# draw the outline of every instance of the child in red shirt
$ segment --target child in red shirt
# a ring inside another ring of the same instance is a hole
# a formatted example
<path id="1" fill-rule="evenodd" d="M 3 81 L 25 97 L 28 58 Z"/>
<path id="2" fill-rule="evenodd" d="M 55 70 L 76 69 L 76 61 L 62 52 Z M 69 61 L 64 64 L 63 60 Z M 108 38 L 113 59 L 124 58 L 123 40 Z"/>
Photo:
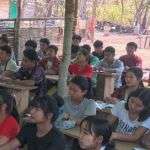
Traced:
<path id="1" fill-rule="evenodd" d="M 54 45 L 50 45 L 46 52 L 47 57 L 41 60 L 40 64 L 43 66 L 46 71 L 47 74 L 51 74 L 55 75 L 58 74 L 60 61 L 59 60 L 56 55 L 57 55 L 58 47 Z"/>
<path id="2" fill-rule="evenodd" d="M 14 98 L 5 91 L 6 90 L 0 89 L 0 146 L 6 143 L 10 140 L 16 137 L 19 132 L 20 128 L 19 123 L 18 125 L 19 117 L 18 113 L 16 109 L 16 108 L 15 104 L 16 105 Z"/>
<path id="3" fill-rule="evenodd" d="M 88 64 L 89 60 L 89 52 L 88 54 L 87 50 L 83 49 L 79 52 L 78 53 L 77 58 L 75 62 L 69 66 L 69 70 L 68 68 L 70 74 L 74 76 L 82 76 L 86 77 L 90 79 L 92 78 L 93 74 L 92 66 Z"/>
<path id="4" fill-rule="evenodd" d="M 142 61 L 140 57 L 136 55 L 135 54 L 136 51 L 138 46 L 137 45 L 137 44 L 133 42 L 129 42 L 126 47 L 127 54 L 120 57 L 120 59 L 124 64 L 125 68 L 127 68 L 127 69 L 131 67 L 138 67 L 142 68 Z"/>

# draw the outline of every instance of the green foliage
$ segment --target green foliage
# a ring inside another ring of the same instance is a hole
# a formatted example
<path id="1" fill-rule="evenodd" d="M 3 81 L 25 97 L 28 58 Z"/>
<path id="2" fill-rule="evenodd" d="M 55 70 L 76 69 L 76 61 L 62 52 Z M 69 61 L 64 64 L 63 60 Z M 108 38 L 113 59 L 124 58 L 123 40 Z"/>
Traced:
<path id="1" fill-rule="evenodd" d="M 134 0 L 129 0 L 131 1 L 124 1 L 124 4 L 123 9 L 120 3 L 118 4 L 113 3 L 109 4 L 98 5 L 96 9 L 96 16 L 98 20 L 108 21 L 120 24 L 128 25 L 132 25 L 133 23 L 134 17 L 135 11 L 136 13 L 135 5 L 133 1 Z"/>

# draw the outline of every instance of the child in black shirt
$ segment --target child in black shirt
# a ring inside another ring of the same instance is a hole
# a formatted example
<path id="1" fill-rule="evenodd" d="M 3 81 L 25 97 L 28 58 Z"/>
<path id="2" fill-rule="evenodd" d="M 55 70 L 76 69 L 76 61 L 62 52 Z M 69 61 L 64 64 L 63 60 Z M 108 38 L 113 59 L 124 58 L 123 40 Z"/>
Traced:
<path id="1" fill-rule="evenodd" d="M 62 133 L 57 130 L 53 125 L 53 123 L 56 119 L 58 114 L 58 109 L 56 101 L 52 98 L 48 96 L 43 96 L 45 97 L 37 98 L 33 99 L 30 103 L 29 106 L 29 110 L 30 114 L 28 116 L 30 121 L 29 122 L 31 123 L 27 123 L 22 127 L 21 131 L 17 137 L 9 143 L 0 148 L 0 150 L 12 150 L 18 147 L 22 147 L 27 144 L 28 150 L 64 150 L 65 146 L 65 142 Z"/>

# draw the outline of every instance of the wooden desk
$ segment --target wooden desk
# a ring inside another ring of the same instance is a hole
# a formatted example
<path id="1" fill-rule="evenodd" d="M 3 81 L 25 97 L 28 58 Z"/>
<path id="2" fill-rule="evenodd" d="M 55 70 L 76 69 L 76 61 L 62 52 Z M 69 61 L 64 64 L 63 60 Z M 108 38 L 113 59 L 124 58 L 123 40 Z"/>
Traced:
<path id="1" fill-rule="evenodd" d="M 114 86 L 115 74 L 105 73 L 97 73 L 97 78 L 96 93 L 96 98 L 100 99 L 101 100 L 102 100 L 106 97 L 110 97 L 114 90 Z"/>
<path id="2" fill-rule="evenodd" d="M 46 79 L 53 80 L 54 81 L 58 81 L 59 79 L 59 75 L 46 75 Z"/>
<path id="3" fill-rule="evenodd" d="M 36 87 L 34 86 L 27 86 L 19 84 L 12 83 L 10 82 L 8 83 L 4 81 L 0 81 L 0 86 L 5 88 L 9 89 L 12 94 L 14 94 L 16 100 L 17 106 L 17 108 L 20 114 L 22 112 L 27 108 L 29 100 L 29 94 L 30 90 L 36 89 Z"/>
<path id="4" fill-rule="evenodd" d="M 131 150 L 135 147 L 141 147 L 137 144 L 135 143 L 123 142 L 117 141 L 115 142 L 116 146 L 116 150 Z M 79 135 L 80 131 L 79 127 L 75 127 L 75 128 L 64 130 L 60 130 L 64 133 L 63 134 L 68 136 L 72 138 L 76 138 L 75 139 L 79 138 Z"/>

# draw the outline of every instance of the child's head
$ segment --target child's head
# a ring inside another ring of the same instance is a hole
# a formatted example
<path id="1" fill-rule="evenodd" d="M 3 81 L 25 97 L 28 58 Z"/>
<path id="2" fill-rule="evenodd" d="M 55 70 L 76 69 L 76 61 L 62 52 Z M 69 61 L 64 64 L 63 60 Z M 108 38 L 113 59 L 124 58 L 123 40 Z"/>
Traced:
<path id="1" fill-rule="evenodd" d="M 96 117 L 98 116 L 89 116 L 82 120 L 80 127 L 80 131 L 79 144 L 82 149 L 89 150 L 99 149 L 103 146 L 106 146 L 107 149 L 109 147 L 112 148 L 114 147 L 110 144 L 109 145 L 111 134 L 112 134 L 112 130 L 110 125 L 108 121 L 104 119 L 100 119 Z"/>
<path id="2" fill-rule="evenodd" d="M 98 52 L 103 50 L 103 42 L 99 40 L 96 40 L 93 45 L 95 51 Z"/>
<path id="3" fill-rule="evenodd" d="M 56 57 L 58 51 L 58 47 L 54 45 L 50 45 L 46 52 L 48 58 L 52 58 Z"/>
<path id="4" fill-rule="evenodd" d="M 87 44 L 85 44 L 80 48 L 86 49 L 90 55 L 91 52 L 91 46 Z"/>
<path id="5" fill-rule="evenodd" d="M 0 49 L 0 62 L 4 62 L 8 60 L 10 58 L 11 54 L 11 47 L 6 45 L 5 46 L 1 46 Z"/>
<path id="6" fill-rule="evenodd" d="M 0 89 L 0 115 L 4 114 L 7 115 L 12 115 L 18 122 L 19 120 L 19 115 L 16 107 L 16 103 L 15 98 L 6 91 L 6 89 Z"/>
<path id="7" fill-rule="evenodd" d="M 78 100 L 76 101 L 80 100 L 79 101 L 83 99 L 86 95 L 89 89 L 89 82 L 87 78 L 79 76 L 75 76 L 77 77 L 72 78 L 69 84 L 69 94 L 73 100 Z"/>
<path id="8" fill-rule="evenodd" d="M 115 54 L 115 48 L 111 46 L 107 47 L 106 47 L 104 51 L 104 59 L 108 62 L 112 62 L 114 60 Z"/>
<path id="9" fill-rule="evenodd" d="M 8 42 L 8 38 L 6 34 L 2 34 L 0 38 L 0 46 L 3 46 L 8 45 L 9 41 Z"/>
<path id="10" fill-rule="evenodd" d="M 49 39 L 45 38 L 41 38 L 43 39 L 40 39 L 40 48 L 42 51 L 46 51 L 44 50 L 48 49 L 50 43 Z"/>
<path id="11" fill-rule="evenodd" d="M 137 45 L 135 42 L 129 42 L 126 47 L 126 50 L 128 55 L 132 56 L 137 49 L 138 46 Z"/>
<path id="12" fill-rule="evenodd" d="M 32 39 L 28 40 L 25 44 L 25 49 L 31 49 L 36 50 L 37 46 L 37 42 L 34 40 L 30 40 Z"/>
<path id="13" fill-rule="evenodd" d="M 150 89 L 146 88 L 140 88 L 132 92 L 129 96 L 127 101 L 125 105 L 125 108 L 131 113 L 135 113 L 139 115 L 139 116 L 138 120 L 141 121 L 143 121 L 147 119 L 150 115 L 150 99 L 149 101 L 150 95 Z"/>
<path id="14" fill-rule="evenodd" d="M 90 58 L 89 52 L 84 48 L 80 48 L 82 49 L 78 52 L 77 57 L 78 62 L 81 64 L 86 62 L 87 64 L 89 61 L 89 56 Z"/>
<path id="15" fill-rule="evenodd" d="M 47 95 L 42 97 L 37 97 L 32 100 L 29 104 L 29 111 L 31 115 L 31 117 L 30 121 L 36 123 L 36 124 L 43 123 L 47 121 L 53 122 L 57 119 L 58 115 L 58 108 L 57 103 L 55 99 Z"/>
<path id="16" fill-rule="evenodd" d="M 126 72 L 125 79 L 126 84 L 128 87 L 132 87 L 139 86 L 142 80 L 143 74 L 143 72 L 141 68 L 135 67 L 131 67 L 133 68 L 129 68 Z"/>
<path id="17" fill-rule="evenodd" d="M 23 51 L 23 55 L 22 66 L 26 69 L 30 69 L 34 68 L 38 60 L 38 56 L 36 51 L 32 49 L 27 49 Z"/>
<path id="18" fill-rule="evenodd" d="M 79 45 L 82 39 L 80 35 L 74 34 L 72 38 L 72 45 L 80 46 Z"/>

